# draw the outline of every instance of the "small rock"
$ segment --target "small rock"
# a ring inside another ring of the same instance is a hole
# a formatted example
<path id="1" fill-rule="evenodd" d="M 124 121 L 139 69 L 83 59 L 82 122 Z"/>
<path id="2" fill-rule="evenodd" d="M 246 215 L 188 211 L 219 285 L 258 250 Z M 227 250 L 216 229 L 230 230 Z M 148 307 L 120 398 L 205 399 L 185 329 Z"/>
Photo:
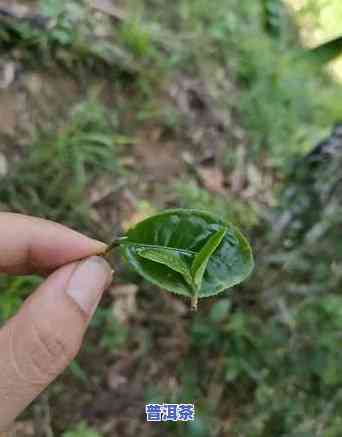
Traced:
<path id="1" fill-rule="evenodd" d="M 107 373 L 107 383 L 110 389 L 115 390 L 117 390 L 119 386 L 120 386 L 127 383 L 128 382 L 127 377 L 124 376 L 117 373 L 111 368 L 110 368 Z"/>
<path id="2" fill-rule="evenodd" d="M 7 175 L 8 171 L 8 164 L 7 159 L 1 152 L 0 154 L 0 177 L 5 177 Z"/>
<path id="3" fill-rule="evenodd" d="M 28 420 L 24 421 L 18 421 L 13 424 L 8 434 L 4 434 L 5 437 L 30 437 L 35 435 L 35 430 L 33 422 L 34 421 Z M 0 435 L 2 436 L 1 432 Z"/>
<path id="4" fill-rule="evenodd" d="M 14 82 L 16 73 L 16 65 L 14 62 L 10 61 L 0 65 L 0 89 L 4 89 L 7 88 Z"/>

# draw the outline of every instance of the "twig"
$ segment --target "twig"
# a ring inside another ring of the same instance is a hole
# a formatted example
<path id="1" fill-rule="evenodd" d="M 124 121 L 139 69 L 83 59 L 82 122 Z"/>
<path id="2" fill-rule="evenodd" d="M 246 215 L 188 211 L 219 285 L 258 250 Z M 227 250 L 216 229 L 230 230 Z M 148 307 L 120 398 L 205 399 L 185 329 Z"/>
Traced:
<path id="1" fill-rule="evenodd" d="M 124 236 L 123 237 L 119 237 L 113 240 L 108 246 L 103 254 L 100 254 L 104 257 L 107 257 L 112 250 L 117 247 L 121 245 L 120 244 L 126 240 L 127 240 L 128 237 Z"/>
<path id="2" fill-rule="evenodd" d="M 90 0 L 90 6 L 95 9 L 112 17 L 116 20 L 122 22 L 120 21 L 124 21 L 127 17 L 126 13 L 114 6 L 110 0 Z"/>

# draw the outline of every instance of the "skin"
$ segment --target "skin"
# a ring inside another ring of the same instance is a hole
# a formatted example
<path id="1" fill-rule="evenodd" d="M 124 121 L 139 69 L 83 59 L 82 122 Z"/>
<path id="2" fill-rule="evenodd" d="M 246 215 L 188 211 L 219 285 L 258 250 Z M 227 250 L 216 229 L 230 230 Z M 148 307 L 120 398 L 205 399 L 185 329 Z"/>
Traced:
<path id="1" fill-rule="evenodd" d="M 112 271 L 102 257 L 93 256 L 105 252 L 106 245 L 56 223 L 31 217 L 9 213 L 0 213 L 0 274 L 19 275 L 38 273 L 47 278 L 25 302 L 19 312 L 0 329 L 0 433 L 7 430 L 16 417 L 66 368 L 79 351 L 86 329 L 104 291 L 108 286 L 112 277 Z"/>

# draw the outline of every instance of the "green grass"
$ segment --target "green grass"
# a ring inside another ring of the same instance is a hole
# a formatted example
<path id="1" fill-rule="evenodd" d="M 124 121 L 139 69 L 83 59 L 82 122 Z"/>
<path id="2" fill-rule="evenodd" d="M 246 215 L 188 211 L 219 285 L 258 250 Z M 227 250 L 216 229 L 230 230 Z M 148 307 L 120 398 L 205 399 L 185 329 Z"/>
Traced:
<path id="1" fill-rule="evenodd" d="M 106 175 L 114 182 L 121 170 L 118 159 L 118 153 L 123 144 L 130 140 L 126 137 L 118 134 L 118 129 L 116 113 L 108 113 L 107 109 L 92 97 L 72 108 L 69 115 L 69 120 L 65 122 L 54 131 L 36 133 L 37 140 L 26 146 L 23 157 L 12 165 L 8 175 L 0 181 L 0 204 L 2 209 L 51 219 L 87 232 L 92 222 L 92 207 L 88 194 L 89 189 L 99 176 Z M 3 291 L 0 296 L 0 320 L 4 321 L 15 313 L 24 299 L 41 282 L 37 277 L 15 278 L 6 277 L 1 280 Z M 100 229 L 97 235 L 101 235 Z"/>
<path id="2" fill-rule="evenodd" d="M 176 198 L 176 200 L 180 207 L 185 208 L 192 208 L 206 210 L 245 229 L 249 229 L 258 224 L 259 221 L 258 212 L 255 206 L 250 202 L 225 194 L 224 195 L 211 193 L 205 189 L 198 186 L 198 184 L 193 180 L 189 179 L 189 180 L 178 182 L 172 187 L 172 191 Z"/>
<path id="3" fill-rule="evenodd" d="M 96 9 L 92 8 L 90 4 L 84 0 L 60 1 L 40 0 L 40 9 L 43 16 L 48 20 L 45 27 L 35 25 L 26 20 L 5 20 L 0 33 L 0 48 L 6 51 L 19 50 L 26 64 L 36 67 L 35 60 L 39 57 L 41 66 L 52 65 L 56 62 L 66 68 L 71 75 L 83 68 L 90 69 L 97 72 L 103 76 L 107 76 L 109 67 L 111 76 L 128 77 L 133 81 L 141 77 L 146 78 L 150 69 L 150 64 L 154 64 L 154 71 L 152 76 L 160 77 L 162 64 L 158 55 L 163 46 L 159 44 L 160 29 L 156 23 L 151 26 L 142 22 L 139 15 L 132 15 L 132 17 L 114 24 L 110 16 L 96 13 Z"/>
<path id="4" fill-rule="evenodd" d="M 14 278 L 7 276 L 1 276 L 0 281 L 0 286 L 1 290 L 0 297 L 0 323 L 3 323 L 17 312 L 24 299 L 40 284 L 42 280 L 38 277 L 34 276 L 20 277 Z"/>
<path id="5" fill-rule="evenodd" d="M 7 178 L 0 183 L 0 201 L 4 207 L 13 211 L 40 216 L 85 228 L 89 223 L 89 217 L 90 207 L 87 190 L 96 177 L 106 173 L 114 177 L 118 169 L 118 151 L 121 144 L 127 140 L 124 136 L 118 135 L 115 114 L 109 114 L 104 106 L 92 100 L 81 103 L 71 110 L 69 121 L 57 128 L 55 132 L 42 132 L 37 135 L 37 140 L 26 147 L 24 157 L 17 162 Z"/>
<path id="6" fill-rule="evenodd" d="M 99 340 L 98 344 L 104 349 L 111 354 L 115 354 L 119 350 L 124 347 L 127 343 L 129 331 L 128 328 L 119 322 L 112 313 L 112 308 L 99 308 L 96 313 L 94 318 L 91 323 L 91 326 L 98 331 L 99 335 Z"/>
<path id="7" fill-rule="evenodd" d="M 161 77 L 177 71 L 182 71 L 201 78 L 209 83 L 214 81 L 216 69 L 227 69 L 240 85 L 241 91 L 238 97 L 219 96 L 220 105 L 238 110 L 250 136 L 249 150 L 252 157 L 257 160 L 267 152 L 276 168 L 283 168 L 291 157 L 302 154 L 328 129 L 332 122 L 342 118 L 339 102 L 342 94 L 341 88 L 333 83 L 322 69 L 312 67 L 300 45 L 293 21 L 278 0 L 259 2 L 228 0 L 215 0 L 211 2 L 177 0 L 164 11 L 153 1 L 135 0 L 128 9 L 129 18 L 113 26 L 107 16 L 102 16 L 98 21 L 92 18 L 92 12 L 84 1 L 61 2 L 57 4 L 50 0 L 42 0 L 42 11 L 54 20 L 54 27 L 48 32 L 17 24 L 9 30 L 10 34 L 14 31 L 24 47 L 37 47 L 43 55 L 43 59 L 55 58 L 72 70 L 80 59 L 89 67 L 95 68 L 99 61 L 111 67 L 116 74 L 129 74 L 141 89 L 154 87 Z M 265 8 L 269 13 L 273 28 L 277 27 L 276 38 L 265 23 Z M 107 37 L 103 39 L 92 36 L 98 27 L 105 30 Z M 319 88 L 320 94 L 314 91 Z"/>
<path id="8" fill-rule="evenodd" d="M 54 20 L 55 26 L 48 32 L 17 25 L 14 29 L 24 47 L 37 47 L 43 55 L 43 59 L 57 58 L 71 70 L 80 59 L 89 67 L 95 68 L 98 61 L 110 66 L 116 74 L 129 74 L 147 98 L 152 98 L 151 90 L 163 77 L 181 71 L 201 78 L 209 83 L 224 79 L 215 79 L 214 71 L 226 68 L 240 85 L 241 93 L 237 96 L 219 95 L 220 106 L 239 111 L 244 125 L 249 133 L 249 148 L 251 157 L 257 161 L 267 152 L 275 168 L 283 168 L 291 157 L 302 154 L 325 133 L 332 123 L 342 118 L 342 112 L 338 103 L 342 95 L 341 88 L 334 83 L 321 68 L 312 66 L 300 45 L 293 21 L 288 14 L 284 17 L 284 10 L 279 1 L 266 1 L 266 7 L 277 19 L 271 18 L 273 28 L 277 27 L 276 38 L 264 22 L 264 3 L 247 0 L 215 0 L 211 2 L 177 0 L 163 12 L 154 1 L 137 0 L 128 8 L 129 18 L 114 26 L 106 16 L 102 16 L 98 22 L 91 18 L 91 12 L 85 2 L 79 1 L 55 3 L 49 0 L 42 0 L 43 12 Z M 107 38 L 92 37 L 98 26 L 106 30 Z M 319 88 L 320 94 L 314 91 Z"/>
<path id="9" fill-rule="evenodd" d="M 227 69 L 239 85 L 240 91 L 238 96 L 221 95 L 216 97 L 222 107 L 230 108 L 239 112 L 242 121 L 249 134 L 249 143 L 248 148 L 250 157 L 256 161 L 267 156 L 278 170 L 286 167 L 288 161 L 295 156 L 302 155 L 325 134 L 332 124 L 342 118 L 341 106 L 342 88 L 327 75 L 324 69 L 325 65 L 317 66 L 308 61 L 305 51 L 301 46 L 294 22 L 290 15 L 279 17 L 279 31 L 276 39 L 264 24 L 264 10 L 261 2 L 253 2 L 249 0 L 216 0 L 212 2 L 178 0 L 164 12 L 159 10 L 153 1 L 147 2 L 150 6 L 145 13 L 150 20 L 157 14 L 164 25 L 173 32 L 176 41 L 183 42 L 182 48 L 170 56 L 170 68 L 180 70 L 199 77 L 210 84 L 215 82 L 216 72 L 220 69 Z"/>
<path id="10" fill-rule="evenodd" d="M 303 154 L 311 148 L 325 134 L 332 124 L 342 118 L 341 108 L 337 103 L 341 95 L 342 89 L 319 70 L 315 70 L 312 65 L 303 60 L 304 55 L 298 50 L 288 50 L 284 53 L 284 48 L 264 37 L 255 39 L 242 44 L 242 61 L 239 67 L 238 77 L 246 91 L 241 95 L 240 108 L 251 137 L 253 151 L 259 156 L 264 150 L 269 153 L 275 166 L 281 167 L 292 157 Z M 272 57 L 278 61 L 273 62 Z M 318 88 L 321 92 L 317 93 Z"/>
<path id="11" fill-rule="evenodd" d="M 88 426 L 85 422 L 80 422 L 78 425 L 71 430 L 67 431 L 61 435 L 63 436 L 61 437 L 101 437 L 102 435 L 92 428 Z"/>

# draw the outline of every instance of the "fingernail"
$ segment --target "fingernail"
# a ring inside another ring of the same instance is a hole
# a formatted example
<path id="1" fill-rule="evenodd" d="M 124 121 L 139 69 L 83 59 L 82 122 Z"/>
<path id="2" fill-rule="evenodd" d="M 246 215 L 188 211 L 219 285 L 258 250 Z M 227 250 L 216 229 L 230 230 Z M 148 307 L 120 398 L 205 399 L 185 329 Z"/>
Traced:
<path id="1" fill-rule="evenodd" d="M 93 256 L 78 264 L 69 281 L 66 292 L 77 304 L 86 315 L 90 317 L 94 312 L 99 302 L 103 292 L 108 286 L 110 284 L 112 277 L 112 271 L 109 265 L 103 257 Z"/>

